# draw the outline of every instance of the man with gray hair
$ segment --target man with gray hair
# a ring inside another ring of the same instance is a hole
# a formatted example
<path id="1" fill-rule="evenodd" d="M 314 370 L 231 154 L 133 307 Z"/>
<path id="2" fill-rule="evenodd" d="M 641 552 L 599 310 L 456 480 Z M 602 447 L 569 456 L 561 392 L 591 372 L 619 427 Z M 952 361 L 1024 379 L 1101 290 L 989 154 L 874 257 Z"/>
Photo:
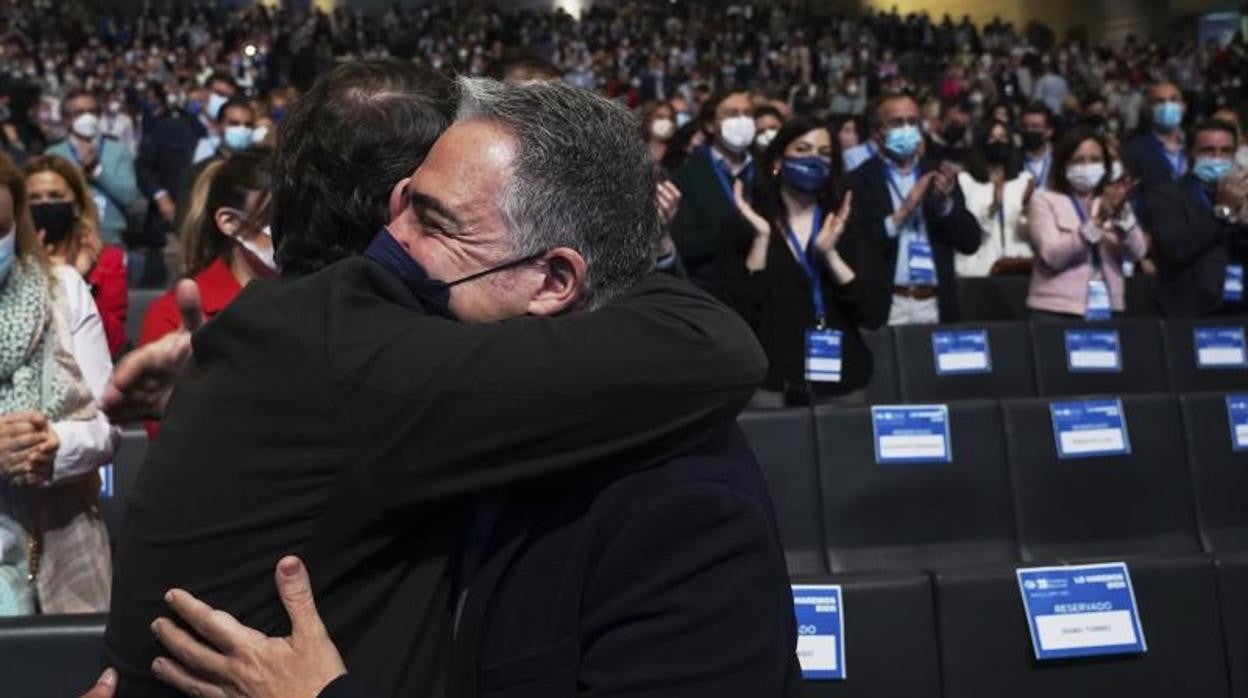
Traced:
<path id="1" fill-rule="evenodd" d="M 182 379 L 128 502 L 106 643 L 109 662 L 122 673 L 117 695 L 166 695 L 152 676 L 172 681 L 182 669 L 162 658 L 148 628 L 167 598 L 186 600 L 188 591 L 270 635 L 289 632 L 278 600 L 265 580 L 281 554 L 298 553 L 312 574 L 328 634 L 344 646 L 346 666 L 380 695 L 440 695 L 458 577 L 484 546 L 461 540 L 465 528 L 489 530 L 491 506 L 470 510 L 469 498 L 550 476 L 596 478 L 658 466 L 721 433 L 749 397 L 765 366 L 748 327 L 709 297 L 672 278 L 651 274 L 650 244 L 657 232 L 653 174 L 629 114 L 606 100 L 559 85 L 502 86 L 484 81 L 464 81 L 462 112 L 410 178 L 394 186 L 391 221 L 365 253 L 298 280 L 254 285 L 194 336 L 194 366 Z M 176 628 L 164 620 L 156 626 L 165 640 Z"/>

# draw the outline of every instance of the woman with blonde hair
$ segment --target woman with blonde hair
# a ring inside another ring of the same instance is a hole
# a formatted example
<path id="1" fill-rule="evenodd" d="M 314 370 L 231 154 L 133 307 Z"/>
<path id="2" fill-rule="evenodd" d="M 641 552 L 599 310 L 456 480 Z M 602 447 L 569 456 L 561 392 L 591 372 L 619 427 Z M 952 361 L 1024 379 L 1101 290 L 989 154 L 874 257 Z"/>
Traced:
<path id="1" fill-rule="evenodd" d="M 87 285 L 72 267 L 49 260 L 35 228 L 28 207 L 23 172 L 6 156 L 0 156 L 0 615 L 26 615 L 36 613 L 86 613 L 107 611 L 110 593 L 111 565 L 108 535 L 98 510 L 99 468 L 111 460 L 119 436 L 96 405 L 112 369 L 101 321 Z"/>
<path id="2" fill-rule="evenodd" d="M 98 212 L 85 180 L 77 166 L 60 156 L 46 155 L 29 159 L 25 166 L 27 196 L 35 228 L 47 254 L 56 262 L 72 266 L 90 287 L 102 320 L 111 356 L 117 355 L 124 349 L 128 293 L 124 252 L 120 246 L 103 245 L 98 233 Z"/>

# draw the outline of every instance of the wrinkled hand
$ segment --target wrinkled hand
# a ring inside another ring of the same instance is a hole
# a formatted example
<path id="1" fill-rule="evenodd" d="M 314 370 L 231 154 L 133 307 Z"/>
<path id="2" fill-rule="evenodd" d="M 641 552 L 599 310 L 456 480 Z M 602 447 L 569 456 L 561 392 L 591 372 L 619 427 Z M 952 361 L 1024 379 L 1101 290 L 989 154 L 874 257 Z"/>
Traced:
<path id="1" fill-rule="evenodd" d="M 288 637 L 271 638 L 240 623 L 228 613 L 214 609 L 184 591 L 172 590 L 165 597 L 171 608 L 199 636 L 192 635 L 167 618 L 161 618 L 152 624 L 153 633 L 174 658 L 160 657 L 153 662 L 152 671 L 158 679 L 187 694 L 207 698 L 314 698 L 331 682 L 346 673 L 346 668 L 316 609 L 307 570 L 297 557 L 284 557 L 277 565 L 275 576 L 278 593 L 291 621 L 292 634 Z"/>
<path id="2" fill-rule="evenodd" d="M 1129 177 L 1125 177 L 1107 185 L 1101 196 L 1099 211 L 1103 220 L 1107 220 L 1118 215 L 1137 183 L 1136 179 Z"/>
<path id="3" fill-rule="evenodd" d="M 101 675 L 94 686 L 88 691 L 79 698 L 113 698 L 116 690 L 118 677 L 116 671 L 111 668 L 107 668 Z"/>
<path id="4" fill-rule="evenodd" d="M 1219 184 L 1216 196 L 1217 204 L 1227 206 L 1237 212 L 1242 208 L 1248 199 L 1248 170 L 1237 169 L 1222 179 Z"/>
<path id="5" fill-rule="evenodd" d="M 767 221 L 755 211 L 745 196 L 743 183 L 738 179 L 733 185 L 734 200 L 738 211 L 750 224 L 754 228 L 756 235 L 761 237 L 770 235 L 771 229 Z"/>
<path id="6" fill-rule="evenodd" d="M 18 485 L 38 485 L 50 481 L 56 456 L 60 446 L 59 438 L 45 416 L 41 412 L 27 411 L 8 414 L 0 418 L 0 475 Z"/>
<path id="7" fill-rule="evenodd" d="M 657 204 L 661 222 L 664 227 L 669 226 L 679 210 L 682 194 L 678 188 L 668 180 L 658 183 L 657 192 Z"/>
<path id="8" fill-rule="evenodd" d="M 836 246 L 843 235 L 851 212 L 852 192 L 846 192 L 839 209 L 836 213 L 829 213 L 825 218 L 815 240 L 816 247 L 819 252 L 826 255 L 835 250 Z"/>
<path id="9" fill-rule="evenodd" d="M 197 283 L 184 279 L 178 285 L 176 291 L 177 304 L 182 315 L 183 326 L 159 340 L 130 353 L 118 363 L 101 400 L 102 408 L 114 423 L 128 423 L 149 419 L 161 419 L 180 374 L 192 357 L 191 335 L 205 322 Z"/>

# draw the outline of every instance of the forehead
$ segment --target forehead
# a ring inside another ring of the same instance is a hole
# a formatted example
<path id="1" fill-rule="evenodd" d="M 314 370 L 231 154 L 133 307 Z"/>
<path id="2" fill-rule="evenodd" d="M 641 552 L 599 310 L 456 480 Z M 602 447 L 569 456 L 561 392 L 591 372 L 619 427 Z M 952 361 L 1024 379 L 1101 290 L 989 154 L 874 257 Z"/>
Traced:
<path id="1" fill-rule="evenodd" d="M 806 132 L 797 137 L 793 143 L 808 143 L 816 146 L 829 145 L 831 142 L 831 137 L 829 131 L 823 127 L 819 127 Z"/>
<path id="2" fill-rule="evenodd" d="M 35 173 L 27 177 L 26 182 L 27 188 L 31 190 L 40 189 L 44 190 L 55 189 L 68 189 L 68 183 L 60 174 L 50 170 L 45 170 Z"/>
<path id="3" fill-rule="evenodd" d="M 1198 147 L 1230 147 L 1234 145 L 1235 140 L 1230 133 L 1219 129 L 1207 129 L 1201 131 L 1196 134 L 1195 142 Z"/>
<path id="4" fill-rule="evenodd" d="M 1155 85 L 1150 89 L 1150 93 L 1153 97 L 1166 99 L 1181 96 L 1179 89 L 1174 84 L 1164 83 L 1166 84 Z"/>
<path id="5" fill-rule="evenodd" d="M 737 93 L 728 96 L 716 107 L 716 112 L 737 111 L 748 111 L 752 108 L 753 104 L 749 96 L 744 93 Z"/>
<path id="6" fill-rule="evenodd" d="M 509 130 L 497 123 L 481 119 L 474 119 L 455 123 L 436 141 L 426 158 L 413 176 L 411 184 L 419 192 L 437 199 L 454 211 L 490 196 L 499 196 L 512 170 L 516 152 L 516 142 Z"/>
<path id="7" fill-rule="evenodd" d="M 70 110 L 90 108 L 94 106 L 96 102 L 95 98 L 91 95 L 87 95 L 83 94 L 72 98 L 66 102 L 66 105 Z"/>
<path id="8" fill-rule="evenodd" d="M 1072 156 L 1091 156 L 1099 158 L 1102 154 L 1100 145 L 1096 140 L 1090 139 L 1086 139 L 1080 143 L 1074 152 Z"/>
<path id="9" fill-rule="evenodd" d="M 882 118 L 887 119 L 900 116 L 917 115 L 919 110 L 917 104 L 911 98 L 898 98 L 888 100 L 883 103 L 880 108 L 880 113 Z"/>

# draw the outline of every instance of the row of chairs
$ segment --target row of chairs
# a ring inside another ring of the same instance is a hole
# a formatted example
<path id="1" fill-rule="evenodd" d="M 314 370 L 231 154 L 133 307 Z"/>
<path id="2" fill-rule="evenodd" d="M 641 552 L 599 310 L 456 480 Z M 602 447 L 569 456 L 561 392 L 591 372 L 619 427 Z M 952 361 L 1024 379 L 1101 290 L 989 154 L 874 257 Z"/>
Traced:
<path id="1" fill-rule="evenodd" d="M 1248 362 L 1236 365 L 1201 362 L 1196 339 L 1198 332 L 1248 333 L 1248 317 L 1225 317 L 1198 319 L 1121 319 L 1103 322 L 1005 322 L 889 327 L 864 335 L 876 366 L 867 394 L 870 403 L 942 401 L 964 399 L 1002 399 L 1069 395 L 1178 392 L 1248 389 Z M 939 372 L 933 337 L 952 332 L 986 332 L 990 371 L 977 373 Z M 1078 340 L 1078 333 L 1090 331 L 1115 332 L 1121 364 L 1113 369 L 1082 370 L 1071 365 L 1067 342 Z"/>
<path id="2" fill-rule="evenodd" d="M 844 595 L 846 679 L 836 683 L 809 681 L 803 687 L 808 696 L 1040 696 L 1045 695 L 1248 696 L 1248 507 L 1248 453 L 1234 449 L 1224 394 L 1124 396 L 1122 402 L 1131 448 L 1127 455 L 1067 460 L 1058 458 L 1049 400 L 965 401 L 949 403 L 951 461 L 937 464 L 885 465 L 877 464 L 871 410 L 827 408 L 748 413 L 740 421 L 763 466 L 772 493 L 791 575 L 796 582 L 840 584 Z M 1034 659 L 1015 572 L 1016 568 L 1097 560 L 1125 560 L 1129 565 L 1148 649 L 1143 655 L 1045 662 Z"/>
<path id="3" fill-rule="evenodd" d="M 1026 319 L 1028 315 L 1026 304 L 1031 279 L 1030 275 L 958 278 L 958 289 L 959 305 L 963 320 L 977 322 L 1019 320 Z M 1126 306 L 1126 315 L 1132 317 L 1156 317 L 1162 314 L 1158 301 L 1153 279 L 1137 274 L 1124 280 L 1124 299 Z"/>

